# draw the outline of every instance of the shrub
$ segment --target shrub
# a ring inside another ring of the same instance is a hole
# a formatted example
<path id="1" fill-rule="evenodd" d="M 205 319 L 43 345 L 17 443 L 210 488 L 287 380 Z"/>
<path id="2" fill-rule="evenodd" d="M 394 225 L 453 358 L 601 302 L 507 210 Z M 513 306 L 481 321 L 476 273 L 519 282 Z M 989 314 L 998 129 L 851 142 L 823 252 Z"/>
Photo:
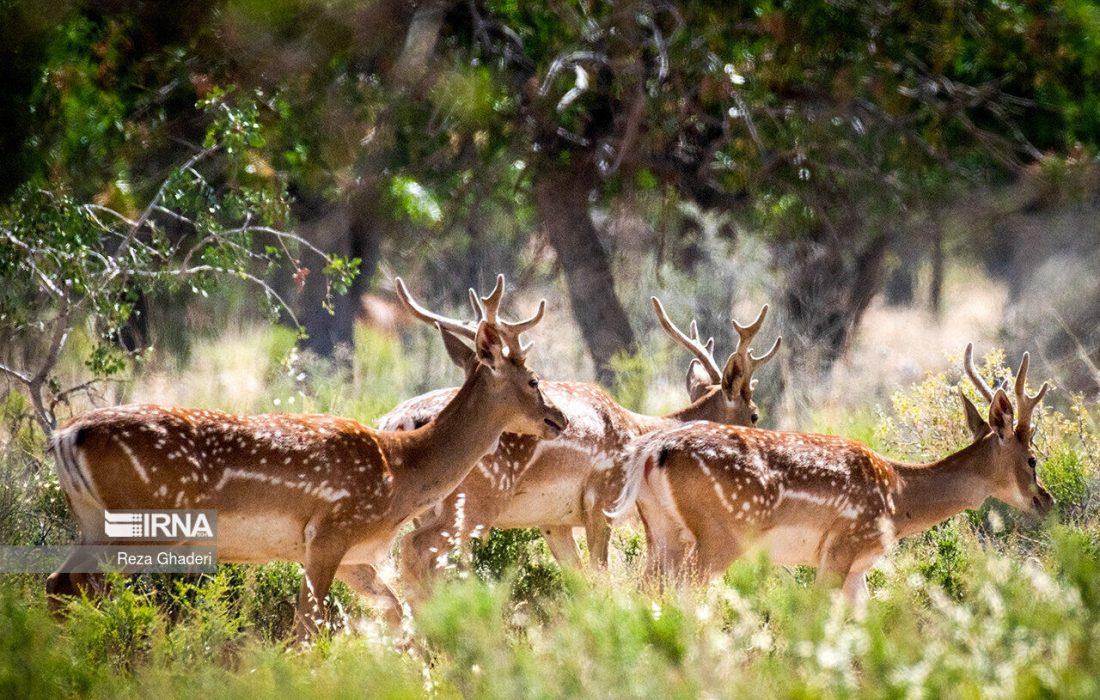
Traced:
<path id="1" fill-rule="evenodd" d="M 1039 459 L 1038 474 L 1058 501 L 1059 517 L 1080 522 L 1097 516 L 1090 510 L 1098 476 L 1096 467 L 1100 452 L 1100 432 L 1090 414 L 1086 400 L 1078 394 L 1060 401 L 1052 392 L 1035 414 L 1034 448 Z M 958 397 L 960 388 L 982 410 L 987 407 L 965 375 L 939 373 L 928 375 L 923 381 L 906 390 L 895 392 L 891 399 L 892 413 L 880 420 L 876 438 L 890 456 L 919 461 L 931 461 L 942 457 L 969 443 L 972 439 L 967 429 Z M 1013 380 L 1016 371 L 1006 365 L 1003 351 L 995 350 L 986 355 L 978 373 L 990 384 Z M 988 505 L 973 518 L 974 524 L 981 524 L 989 510 Z M 952 365 L 961 366 L 960 358 L 952 357 Z M 1059 411 L 1059 406 L 1067 406 L 1068 412 Z M 1017 517 L 1008 514 L 1010 522 Z"/>

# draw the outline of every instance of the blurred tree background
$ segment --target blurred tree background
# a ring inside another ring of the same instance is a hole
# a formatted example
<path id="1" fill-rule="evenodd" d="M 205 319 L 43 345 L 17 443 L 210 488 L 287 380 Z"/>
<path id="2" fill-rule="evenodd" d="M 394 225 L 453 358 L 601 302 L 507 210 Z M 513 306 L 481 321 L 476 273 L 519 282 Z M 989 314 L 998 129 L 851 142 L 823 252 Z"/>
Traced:
<path id="1" fill-rule="evenodd" d="M 1021 0 L 670 2 L 653 1 L 520 3 L 513 0 L 196 0 L 192 2 L 8 2 L 0 3 L 0 55 L 7 83 L 0 104 L 0 223 L 7 232 L 27 209 L 28 193 L 47 192 L 137 217 L 175 168 L 204 149 L 219 113 L 241 114 L 264 134 L 242 145 L 240 171 L 221 169 L 210 186 L 219 193 L 246 181 L 286 204 L 286 225 L 308 242 L 265 269 L 263 278 L 301 320 L 308 350 L 338 359 L 358 320 L 384 325 L 392 312 L 389 277 L 414 277 L 426 297 L 459 305 L 468 286 L 483 287 L 500 270 L 520 285 L 563 289 L 598 380 L 612 385 L 620 357 L 638 352 L 645 297 L 688 279 L 695 284 L 688 307 L 728 348 L 732 290 L 759 263 L 768 282 L 755 295 L 771 300 L 790 345 L 784 358 L 788 388 L 829 368 L 846 351 L 872 300 L 941 309 L 945 265 L 962 260 L 1009 281 L 1010 308 L 988 310 L 1004 317 L 1007 344 L 1041 343 L 1041 356 L 1071 388 L 1095 392 L 1100 386 L 1100 7 L 1094 0 Z M 206 300 L 172 286 L 135 285 L 125 313 L 107 330 L 134 351 L 148 344 L 185 355 L 193 329 L 223 325 L 249 313 L 239 294 L 217 287 Z M 332 259 L 360 262 L 347 294 L 333 296 Z"/>

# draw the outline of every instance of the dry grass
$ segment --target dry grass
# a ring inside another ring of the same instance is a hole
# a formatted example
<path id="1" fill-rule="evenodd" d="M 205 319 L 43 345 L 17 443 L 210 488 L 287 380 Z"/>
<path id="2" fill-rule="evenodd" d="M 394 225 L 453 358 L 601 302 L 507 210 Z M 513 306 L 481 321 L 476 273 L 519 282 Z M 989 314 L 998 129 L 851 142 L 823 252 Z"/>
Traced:
<path id="1" fill-rule="evenodd" d="M 1007 302 L 1007 289 L 1003 283 L 995 282 L 974 269 L 954 269 L 946 280 L 942 313 L 938 317 L 926 308 L 894 307 L 886 305 L 880 298 L 869 308 L 853 345 L 821 383 L 815 413 L 828 415 L 848 412 L 859 406 L 885 407 L 892 392 L 920 381 L 928 374 L 943 371 L 956 364 L 968 342 L 973 342 L 980 353 L 998 345 L 1002 312 Z"/>

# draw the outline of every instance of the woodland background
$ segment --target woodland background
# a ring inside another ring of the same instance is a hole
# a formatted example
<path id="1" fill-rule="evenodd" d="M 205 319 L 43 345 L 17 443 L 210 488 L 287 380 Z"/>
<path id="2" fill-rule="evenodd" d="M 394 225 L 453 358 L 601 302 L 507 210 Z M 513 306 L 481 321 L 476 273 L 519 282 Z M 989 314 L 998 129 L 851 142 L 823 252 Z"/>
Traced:
<path id="1" fill-rule="evenodd" d="M 852 619 L 829 594 L 806 586 L 811 576 L 745 561 L 707 591 L 659 597 L 637 592 L 640 534 L 617 532 L 615 564 L 606 578 L 559 571 L 534 533 L 495 533 L 453 572 L 406 642 L 395 645 L 346 590 L 333 597 L 345 630 L 307 653 L 283 648 L 297 567 L 229 568 L 202 580 L 147 577 L 118 585 L 106 605 L 79 604 L 63 626 L 44 618 L 40 579 L 5 576 L 0 594 L 0 687 L 28 695 L 271 694 L 284 690 L 405 695 L 733 695 L 747 689 L 791 696 L 1097 695 L 1100 640 L 1100 538 L 1096 505 L 1100 360 L 1100 6 L 1093 0 L 622 2 L 203 0 L 187 2 L 0 2 L 0 439 L 0 542 L 15 544 L 69 542 L 74 529 L 43 449 L 46 431 L 89 406 L 137 399 L 245 411 L 328 411 L 370 422 L 404 398 L 459 381 L 436 336 L 396 307 L 391 278 L 400 274 L 431 307 L 464 314 L 467 287 L 484 290 L 503 271 L 518 314 L 549 298 L 531 362 L 544 378 L 600 381 L 628 408 L 657 412 L 681 405 L 686 360 L 657 327 L 647 300 L 657 294 L 681 326 L 694 316 L 722 353 L 733 350 L 731 319 L 751 320 L 764 302 L 772 307 L 760 344 L 785 336 L 780 356 L 759 374 L 763 426 L 850 434 L 897 458 L 934 459 L 962 444 L 961 413 L 953 397 L 962 347 L 975 340 L 990 380 L 1007 377 L 1023 350 L 1032 351 L 1032 378 L 1056 384 L 1041 421 L 1040 474 L 1061 502 L 1056 521 L 1035 528 L 996 505 L 961 517 L 905 545 L 872 582 L 876 595 L 866 619 Z"/>

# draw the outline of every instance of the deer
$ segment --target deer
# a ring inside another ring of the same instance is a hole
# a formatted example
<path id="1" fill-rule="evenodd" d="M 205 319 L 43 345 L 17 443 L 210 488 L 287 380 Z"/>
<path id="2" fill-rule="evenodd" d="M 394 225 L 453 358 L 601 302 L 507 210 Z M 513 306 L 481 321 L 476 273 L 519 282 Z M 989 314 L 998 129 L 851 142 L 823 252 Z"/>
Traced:
<path id="1" fill-rule="evenodd" d="M 650 301 L 663 329 L 693 356 L 685 379 L 691 404 L 660 418 L 627 411 L 596 385 L 570 382 L 544 382 L 544 391 L 569 417 L 569 427 L 553 443 L 540 441 L 537 436 L 505 433 L 495 451 L 485 456 L 454 492 L 416 520 L 414 530 L 401 541 L 400 575 L 411 600 L 423 598 L 432 575 L 443 567 L 455 546 L 486 535 L 489 528 L 539 528 L 556 560 L 569 567 L 581 567 L 581 558 L 573 534 L 573 527 L 584 527 L 591 561 L 596 567 L 606 567 L 612 522 L 603 514 L 613 503 L 622 486 L 622 456 L 625 446 L 640 434 L 663 426 L 701 419 L 744 425 L 755 424 L 760 416 L 752 395 L 757 383 L 752 374 L 775 356 L 781 345 L 780 337 L 762 357 L 753 355 L 750 345 L 764 323 L 769 308 L 765 304 L 754 321 L 746 326 L 732 322 L 739 337 L 738 346 L 721 367 L 715 359 L 713 337 L 702 343 L 696 322 L 692 320 L 687 334 L 673 324 L 660 301 L 653 296 Z M 380 429 L 413 429 L 432 422 L 456 390 L 444 388 L 404 402 L 378 421 Z"/>
<path id="2" fill-rule="evenodd" d="M 774 564 L 816 566 L 820 585 L 840 584 L 844 595 L 855 605 L 868 599 L 866 574 L 896 540 L 917 534 L 967 509 L 975 509 L 991 497 L 1035 517 L 1045 517 L 1055 501 L 1038 479 L 1036 458 L 1031 446 L 1033 412 L 1049 389 L 1046 382 L 1034 396 L 1025 391 L 1030 355 L 1025 352 L 1015 379 L 1015 410 L 1003 384 L 994 391 L 982 381 L 973 363 L 973 344 L 966 345 L 964 371 L 990 405 L 985 418 L 960 389 L 959 394 L 972 443 L 951 455 L 927 464 L 903 463 L 877 454 L 861 442 L 836 436 L 767 431 L 700 422 L 655 431 L 636 440 L 629 448 L 626 482 L 610 518 L 637 506 L 647 537 L 647 579 L 662 582 L 706 582 L 723 573 L 730 564 L 754 550 L 762 550 Z"/>
<path id="3" fill-rule="evenodd" d="M 452 492 L 505 432 L 552 440 L 568 428 L 568 420 L 546 395 L 535 372 L 525 365 L 530 346 L 520 338 L 543 318 L 545 299 L 531 318 L 509 323 L 496 315 L 505 284 L 501 275 L 492 294 L 481 299 L 481 318 L 475 323 L 431 315 L 451 359 L 465 370 L 465 380 L 432 423 L 414 431 L 378 431 L 350 419 L 327 415 L 283 414 L 235 415 L 213 410 L 137 405 L 92 410 L 71 421 L 53 436 L 52 448 L 60 481 L 81 529 L 81 544 L 113 544 L 105 535 L 104 511 L 139 509 L 209 509 L 217 511 L 216 546 L 220 562 L 256 563 L 287 559 L 305 567 L 296 609 L 295 634 L 300 639 L 310 638 L 323 620 L 323 602 L 335 577 L 362 593 L 387 599 L 386 621 L 399 622 L 403 613 L 396 596 L 373 579 L 363 580 L 361 567 L 381 560 L 402 525 Z M 50 600 L 87 586 L 90 581 L 69 576 L 64 565 L 46 581 Z M 421 309 L 399 277 L 394 283 L 403 304 Z"/>

